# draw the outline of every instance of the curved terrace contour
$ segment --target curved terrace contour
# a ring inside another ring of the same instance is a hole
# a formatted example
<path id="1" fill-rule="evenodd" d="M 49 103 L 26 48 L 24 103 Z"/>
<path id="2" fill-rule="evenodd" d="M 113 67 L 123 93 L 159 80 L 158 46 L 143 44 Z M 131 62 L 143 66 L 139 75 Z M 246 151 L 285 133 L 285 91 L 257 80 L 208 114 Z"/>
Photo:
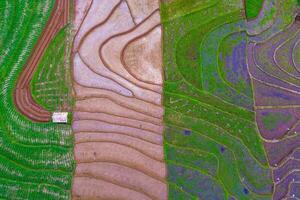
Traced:
<path id="1" fill-rule="evenodd" d="M 59 30 L 63 27 L 68 23 L 69 9 L 69 0 L 56 0 L 53 10 L 49 19 L 39 39 L 26 63 L 23 71 L 18 80 L 14 93 L 14 102 L 17 109 L 24 115 L 33 121 L 40 122 L 48 122 L 51 118 L 51 113 L 43 108 L 34 101 L 30 89 L 30 84 L 31 80 L 40 60 L 42 57 L 49 44 Z"/>

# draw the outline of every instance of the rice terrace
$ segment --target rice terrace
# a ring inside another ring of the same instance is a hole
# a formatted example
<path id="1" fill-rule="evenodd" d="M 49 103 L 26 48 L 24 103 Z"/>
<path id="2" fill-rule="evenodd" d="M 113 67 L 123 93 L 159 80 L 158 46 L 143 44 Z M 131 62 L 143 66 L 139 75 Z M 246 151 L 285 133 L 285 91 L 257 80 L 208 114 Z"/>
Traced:
<path id="1" fill-rule="evenodd" d="M 0 0 L 0 200 L 214 200 L 300 200 L 300 0 Z"/>

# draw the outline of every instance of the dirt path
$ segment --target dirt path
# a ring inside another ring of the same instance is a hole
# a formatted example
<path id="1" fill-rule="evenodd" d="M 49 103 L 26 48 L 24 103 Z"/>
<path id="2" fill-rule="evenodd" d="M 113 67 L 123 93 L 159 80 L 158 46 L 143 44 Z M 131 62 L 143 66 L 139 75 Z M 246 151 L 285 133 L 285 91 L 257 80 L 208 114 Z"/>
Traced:
<path id="1" fill-rule="evenodd" d="M 166 170 L 163 151 L 163 131 L 162 118 L 163 114 L 162 99 L 161 32 L 159 9 L 159 2 L 154 0 L 105 0 L 101 1 L 93 0 L 75 0 L 75 25 L 78 29 L 74 40 L 73 59 L 74 86 L 76 97 L 74 120 L 72 127 L 75 134 L 75 158 L 77 162 L 72 191 L 73 199 L 123 199 L 133 200 L 152 199 L 163 200 L 167 199 Z"/>
<path id="2" fill-rule="evenodd" d="M 33 121 L 41 122 L 45 122 L 49 121 L 51 117 L 51 113 L 40 106 L 33 100 L 30 89 L 30 83 L 36 68 L 37 68 L 39 62 L 50 42 L 58 31 L 64 26 L 68 23 L 69 9 L 69 0 L 56 0 L 54 8 L 43 32 L 33 50 L 24 67 L 24 69 L 18 80 L 16 88 L 14 94 L 14 101 L 17 109 L 24 115 Z"/>

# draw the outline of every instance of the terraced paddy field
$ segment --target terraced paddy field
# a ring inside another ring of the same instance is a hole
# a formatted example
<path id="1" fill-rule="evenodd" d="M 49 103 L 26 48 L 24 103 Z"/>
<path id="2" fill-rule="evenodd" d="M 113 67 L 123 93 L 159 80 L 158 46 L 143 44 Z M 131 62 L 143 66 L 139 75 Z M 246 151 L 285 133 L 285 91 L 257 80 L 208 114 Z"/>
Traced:
<path id="1" fill-rule="evenodd" d="M 299 11 L 299 6 L 296 1 L 247 1 L 243 2 L 238 0 L 220 1 L 189 1 L 176 0 L 172 1 L 162 1 L 161 10 L 163 25 L 163 59 L 165 75 L 164 90 L 164 113 L 165 130 L 164 139 L 165 157 L 168 173 L 169 199 L 299 199 L 299 191 L 298 176 L 299 167 L 297 155 L 299 145 L 298 90 L 299 73 L 297 63 L 297 54 L 299 22 L 296 16 Z"/>
<path id="2" fill-rule="evenodd" d="M 0 199 L 70 199 L 71 195 L 71 187 L 72 175 L 74 167 L 73 148 L 73 138 L 70 125 L 59 125 L 48 122 L 42 123 L 38 123 L 33 121 L 46 121 L 49 111 L 42 107 L 32 100 L 29 85 L 35 67 L 49 43 L 55 35 L 57 31 L 67 23 L 68 9 L 69 1 L 60 1 L 48 0 L 42 1 L 4 0 L 0 2 L 0 10 L 1 16 L 0 25 L 1 29 L 0 38 L 0 85 L 1 89 L 0 102 L 0 139 L 1 143 L 0 148 Z M 52 20 L 61 22 L 53 32 L 52 30 Z M 60 17 L 56 18 L 57 10 L 63 18 Z M 50 27 L 48 30 L 46 25 L 50 23 Z"/>
<path id="3" fill-rule="evenodd" d="M 300 199 L 300 126 L 300 3 L 296 0 L 86 0 L 2 0 L 0 4 L 0 193 L 0 199 L 37 200 L 59 199 L 98 200 L 151 200 L 295 200 Z M 69 123 L 53 123 L 51 119 L 53 112 L 69 112 Z"/>
<path id="4" fill-rule="evenodd" d="M 141 200 L 155 199 L 163 200 L 167 199 L 166 169 L 163 156 L 162 93 L 161 33 L 159 4 L 158 0 L 113 0 L 95 1 L 76 0 L 75 5 L 76 14 L 75 21 L 76 33 L 73 48 L 73 82 L 75 93 L 74 119 L 72 126 L 75 136 L 75 158 L 77 163 L 75 171 L 72 192 L 73 199 L 122 199 L 130 200 L 134 199 Z"/>

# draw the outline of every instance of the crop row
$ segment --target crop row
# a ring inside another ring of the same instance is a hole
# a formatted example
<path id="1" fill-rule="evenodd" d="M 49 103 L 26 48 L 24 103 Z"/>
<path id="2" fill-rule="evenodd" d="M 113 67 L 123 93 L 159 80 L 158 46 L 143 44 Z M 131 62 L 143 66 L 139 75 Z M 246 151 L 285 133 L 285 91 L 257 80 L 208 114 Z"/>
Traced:
<path id="1" fill-rule="evenodd" d="M 0 11 L 1 15 L 0 24 L 1 29 L 0 38 L 0 91 L 1 95 L 0 100 L 0 139 L 1 143 L 0 148 L 0 197 L 4 199 L 68 199 L 70 195 L 71 179 L 74 166 L 72 147 L 73 147 L 73 140 L 69 125 L 58 125 L 50 123 L 33 123 L 17 111 L 14 104 L 13 94 L 18 78 L 49 17 L 55 2 L 54 0 L 37 1 L 7 0 L 0 2 Z"/>

